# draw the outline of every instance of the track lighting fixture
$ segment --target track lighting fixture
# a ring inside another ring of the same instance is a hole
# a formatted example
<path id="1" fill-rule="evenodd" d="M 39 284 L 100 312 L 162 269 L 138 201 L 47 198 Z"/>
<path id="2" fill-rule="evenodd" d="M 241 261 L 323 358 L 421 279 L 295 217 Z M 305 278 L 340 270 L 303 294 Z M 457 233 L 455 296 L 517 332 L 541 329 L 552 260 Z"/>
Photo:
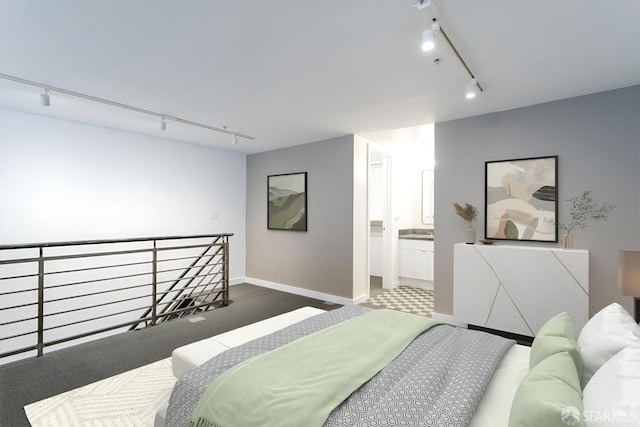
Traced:
<path id="1" fill-rule="evenodd" d="M 236 135 L 237 134 L 232 134 L 232 145 L 234 145 L 234 146 L 238 144 L 238 139 Z"/>
<path id="2" fill-rule="evenodd" d="M 434 17 L 431 28 L 425 29 L 422 35 L 422 43 L 421 47 L 423 51 L 430 51 L 434 49 L 435 45 L 435 36 L 439 28 L 439 23 Z"/>
<path id="3" fill-rule="evenodd" d="M 478 91 L 483 92 L 483 88 L 477 81 L 474 74 L 464 60 L 449 38 L 446 32 L 440 25 L 438 20 L 435 16 L 432 20 L 431 28 L 424 30 L 422 36 L 422 50 L 427 51 L 433 50 L 435 46 L 435 41 L 434 39 L 436 34 L 441 34 L 443 39 L 446 41 L 466 70 L 471 78 L 471 82 L 465 86 L 465 95 L 467 99 L 472 99 L 477 95 Z M 430 5 L 430 0 L 420 0 L 414 6 L 420 11 Z M 433 61 L 434 65 L 441 63 L 439 58 Z M 422 13 L 422 12 L 419 13 L 426 19 Z"/>
<path id="4" fill-rule="evenodd" d="M 475 78 L 472 78 L 470 82 L 465 86 L 465 95 L 466 99 L 472 99 L 476 97 L 477 93 L 477 86 L 478 88 L 477 82 Z"/>
<path id="5" fill-rule="evenodd" d="M 40 94 L 40 101 L 42 105 L 48 107 L 51 105 L 50 102 L 49 89 L 45 87 L 44 89 L 43 87 L 43 93 Z"/>
<path id="6" fill-rule="evenodd" d="M 213 131 L 232 135 L 236 138 L 243 138 L 252 140 L 256 137 L 228 130 L 226 128 L 220 128 L 201 123 L 188 120 L 173 116 L 169 116 L 162 113 L 140 108 L 122 103 L 77 92 L 58 87 L 56 87 L 10 75 L 0 73 L 0 79 L 4 79 L 31 86 L 43 88 L 43 93 L 39 95 L 42 106 L 50 106 L 49 90 L 70 96 L 104 104 L 119 108 L 125 109 L 139 113 L 154 116 L 161 119 L 161 130 L 166 130 L 166 120 L 168 119 L 172 121 Z"/>

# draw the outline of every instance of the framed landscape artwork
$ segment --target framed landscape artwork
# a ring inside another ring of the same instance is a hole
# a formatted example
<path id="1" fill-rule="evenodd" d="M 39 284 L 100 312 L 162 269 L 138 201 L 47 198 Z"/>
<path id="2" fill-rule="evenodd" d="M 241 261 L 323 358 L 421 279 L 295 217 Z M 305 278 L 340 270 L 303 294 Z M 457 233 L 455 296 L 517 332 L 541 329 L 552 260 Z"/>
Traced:
<path id="1" fill-rule="evenodd" d="M 558 213 L 557 194 L 558 156 L 491 161 L 485 162 L 485 235 L 486 239 L 503 240 L 558 242 L 558 234 L 557 217 Z"/>
<path id="2" fill-rule="evenodd" d="M 284 230 L 307 231 L 307 172 L 296 173 L 268 176 L 268 229 L 279 230 Z"/>

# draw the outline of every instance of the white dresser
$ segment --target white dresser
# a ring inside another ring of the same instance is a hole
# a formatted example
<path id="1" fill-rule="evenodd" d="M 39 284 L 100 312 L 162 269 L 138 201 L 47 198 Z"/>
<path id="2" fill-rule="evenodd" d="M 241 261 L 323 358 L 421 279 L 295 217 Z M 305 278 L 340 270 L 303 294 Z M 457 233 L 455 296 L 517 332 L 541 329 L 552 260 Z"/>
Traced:
<path id="1" fill-rule="evenodd" d="M 589 295 L 589 252 L 584 250 L 504 245 L 470 245 L 461 243 L 454 246 L 453 312 L 455 320 L 469 324 L 533 337 L 549 318 L 563 311 L 568 312 L 578 333 L 588 319 Z"/>

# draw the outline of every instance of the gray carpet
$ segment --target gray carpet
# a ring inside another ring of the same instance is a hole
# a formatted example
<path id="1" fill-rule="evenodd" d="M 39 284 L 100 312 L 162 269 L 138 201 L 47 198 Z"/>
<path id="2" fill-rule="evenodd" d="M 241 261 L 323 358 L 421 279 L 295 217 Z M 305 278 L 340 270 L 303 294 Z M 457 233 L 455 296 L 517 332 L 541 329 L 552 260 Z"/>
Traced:
<path id="1" fill-rule="evenodd" d="M 42 357 L 0 366 L 0 426 L 14 427 L 29 426 L 23 406 L 120 373 L 169 357 L 174 348 L 305 306 L 313 306 L 327 310 L 339 308 L 339 305 L 325 305 L 322 301 L 245 284 L 230 287 L 230 297 L 234 302 L 229 306 L 201 314 L 207 321 L 192 323 L 184 318 L 142 330 L 121 334 L 51 353 Z"/>

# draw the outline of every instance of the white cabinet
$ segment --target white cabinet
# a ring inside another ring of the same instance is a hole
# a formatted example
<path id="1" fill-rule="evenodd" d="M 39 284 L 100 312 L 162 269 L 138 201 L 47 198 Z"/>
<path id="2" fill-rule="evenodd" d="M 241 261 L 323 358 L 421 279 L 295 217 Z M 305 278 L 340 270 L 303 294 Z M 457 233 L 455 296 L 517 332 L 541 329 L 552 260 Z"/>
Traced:
<path id="1" fill-rule="evenodd" d="M 399 239 L 400 263 L 400 276 L 402 277 L 428 281 L 433 281 L 434 244 L 432 240 L 421 240 Z"/>
<path id="2" fill-rule="evenodd" d="M 454 246 L 453 309 L 455 320 L 465 323 L 533 337 L 547 320 L 557 314 L 566 311 L 572 319 L 577 333 L 588 320 L 589 284 L 589 254 L 587 250 L 572 250 L 556 248 L 497 245 L 493 246 L 461 244 Z"/>

